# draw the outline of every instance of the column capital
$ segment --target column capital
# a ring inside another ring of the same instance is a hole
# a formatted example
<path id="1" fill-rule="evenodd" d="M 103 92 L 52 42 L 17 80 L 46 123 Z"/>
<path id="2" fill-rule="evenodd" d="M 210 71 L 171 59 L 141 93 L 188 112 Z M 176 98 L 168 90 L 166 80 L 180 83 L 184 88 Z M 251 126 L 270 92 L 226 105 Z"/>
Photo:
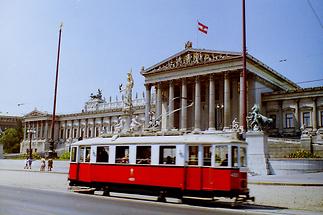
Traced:
<path id="1" fill-rule="evenodd" d="M 200 76 L 195 76 L 195 81 L 196 83 L 200 81 Z"/>
<path id="2" fill-rule="evenodd" d="M 227 79 L 229 78 L 230 74 L 231 73 L 227 71 L 225 72 L 224 73 L 224 78 Z"/>
<path id="3" fill-rule="evenodd" d="M 212 81 L 214 80 L 214 75 L 212 74 L 209 75 L 209 80 Z"/>
<path id="4" fill-rule="evenodd" d="M 144 84 L 146 88 L 146 89 L 150 89 L 151 87 L 151 83 L 146 83 Z"/>

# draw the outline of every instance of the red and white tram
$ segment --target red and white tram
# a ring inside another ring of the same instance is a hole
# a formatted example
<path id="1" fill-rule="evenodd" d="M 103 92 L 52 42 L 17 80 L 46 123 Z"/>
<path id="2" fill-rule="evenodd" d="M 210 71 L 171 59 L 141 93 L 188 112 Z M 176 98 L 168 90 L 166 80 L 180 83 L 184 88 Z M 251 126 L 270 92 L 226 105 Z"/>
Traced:
<path id="1" fill-rule="evenodd" d="M 224 197 L 235 198 L 239 200 L 249 200 L 249 191 L 247 187 L 246 156 L 246 142 L 220 135 L 206 134 L 201 135 L 165 136 L 152 136 L 86 139 L 72 144 L 71 149 L 71 156 L 69 174 L 70 186 L 85 186 L 99 190 L 104 190 L 106 195 L 110 192 L 122 192 L 140 194 L 156 195 L 160 201 L 165 201 L 165 197 L 173 197 L 182 199 L 186 197 L 205 197 L 209 198 Z"/>

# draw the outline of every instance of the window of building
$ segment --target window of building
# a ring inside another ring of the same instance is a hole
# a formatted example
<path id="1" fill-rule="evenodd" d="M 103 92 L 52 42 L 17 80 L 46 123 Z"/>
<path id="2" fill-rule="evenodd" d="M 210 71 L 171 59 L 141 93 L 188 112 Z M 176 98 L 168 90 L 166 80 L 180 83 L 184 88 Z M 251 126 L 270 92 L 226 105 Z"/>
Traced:
<path id="1" fill-rule="evenodd" d="M 311 125 L 310 112 L 303 112 L 303 125 L 306 127 L 310 127 Z"/>
<path id="2" fill-rule="evenodd" d="M 95 134 L 96 132 L 95 137 L 97 137 L 99 136 L 99 128 L 97 127 L 94 129 L 96 130 Z"/>
<path id="3" fill-rule="evenodd" d="M 64 130 L 62 128 L 60 131 L 60 138 L 64 138 L 63 137 Z"/>
<path id="4" fill-rule="evenodd" d="M 294 127 L 293 122 L 293 113 L 286 113 L 285 116 L 285 127 L 288 128 L 293 128 Z"/>
<path id="5" fill-rule="evenodd" d="M 76 162 L 76 158 L 77 148 L 76 147 L 72 147 L 71 154 L 71 162 Z"/>
<path id="6" fill-rule="evenodd" d="M 189 146 L 189 156 L 188 165 L 198 165 L 198 146 Z"/>
<path id="7" fill-rule="evenodd" d="M 150 164 L 151 162 L 151 146 L 137 146 L 136 163 L 139 164 Z"/>
<path id="8" fill-rule="evenodd" d="M 77 136 L 77 129 L 74 129 L 73 139 L 74 137 L 74 140 Z"/>
<path id="9" fill-rule="evenodd" d="M 321 127 L 323 127 L 323 111 L 321 111 L 320 114 L 321 123 Z"/>
<path id="10" fill-rule="evenodd" d="M 176 146 L 161 146 L 160 149 L 160 157 L 159 164 L 173 164 L 174 166 L 176 159 Z"/>
<path id="11" fill-rule="evenodd" d="M 97 155 L 96 162 L 109 162 L 109 146 L 98 146 L 97 149 Z"/>
<path id="12" fill-rule="evenodd" d="M 115 163 L 129 163 L 129 146 L 116 146 L 116 152 Z"/>
<path id="13" fill-rule="evenodd" d="M 88 132 L 88 137 L 91 137 L 92 136 L 92 132 L 91 131 L 93 130 L 89 129 Z"/>
<path id="14" fill-rule="evenodd" d="M 215 166 L 228 166 L 228 146 L 222 146 L 216 145 L 215 148 Z"/>
<path id="15" fill-rule="evenodd" d="M 67 139 L 70 138 L 70 129 L 67 129 Z"/>
<path id="16" fill-rule="evenodd" d="M 211 158 L 212 152 L 211 154 L 212 148 L 211 146 L 204 146 L 203 149 L 203 166 L 211 166 Z"/>

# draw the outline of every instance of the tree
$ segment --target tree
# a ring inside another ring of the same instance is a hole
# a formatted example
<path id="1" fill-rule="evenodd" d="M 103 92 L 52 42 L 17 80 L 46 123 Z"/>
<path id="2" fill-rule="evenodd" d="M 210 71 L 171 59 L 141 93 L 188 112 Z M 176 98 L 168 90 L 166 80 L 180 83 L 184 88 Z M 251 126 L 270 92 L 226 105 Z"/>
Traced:
<path id="1" fill-rule="evenodd" d="M 3 148 L 5 153 L 19 153 L 20 149 L 20 142 L 22 141 L 23 133 L 21 125 L 17 124 L 19 125 L 15 128 L 9 128 L 4 131 L 0 137 L 0 144 L 3 144 Z"/>

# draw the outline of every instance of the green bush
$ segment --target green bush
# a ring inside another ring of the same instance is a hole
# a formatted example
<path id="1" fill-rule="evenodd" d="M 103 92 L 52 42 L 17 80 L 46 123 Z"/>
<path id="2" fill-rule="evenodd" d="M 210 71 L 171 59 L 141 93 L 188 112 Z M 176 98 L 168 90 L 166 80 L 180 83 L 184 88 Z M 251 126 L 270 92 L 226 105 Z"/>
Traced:
<path id="1" fill-rule="evenodd" d="M 291 158 L 321 158 L 315 154 L 305 150 L 300 150 L 289 154 L 288 157 Z"/>
<path id="2" fill-rule="evenodd" d="M 70 152 L 67 151 L 63 153 L 59 158 L 59 160 L 69 160 L 70 158 Z"/>

